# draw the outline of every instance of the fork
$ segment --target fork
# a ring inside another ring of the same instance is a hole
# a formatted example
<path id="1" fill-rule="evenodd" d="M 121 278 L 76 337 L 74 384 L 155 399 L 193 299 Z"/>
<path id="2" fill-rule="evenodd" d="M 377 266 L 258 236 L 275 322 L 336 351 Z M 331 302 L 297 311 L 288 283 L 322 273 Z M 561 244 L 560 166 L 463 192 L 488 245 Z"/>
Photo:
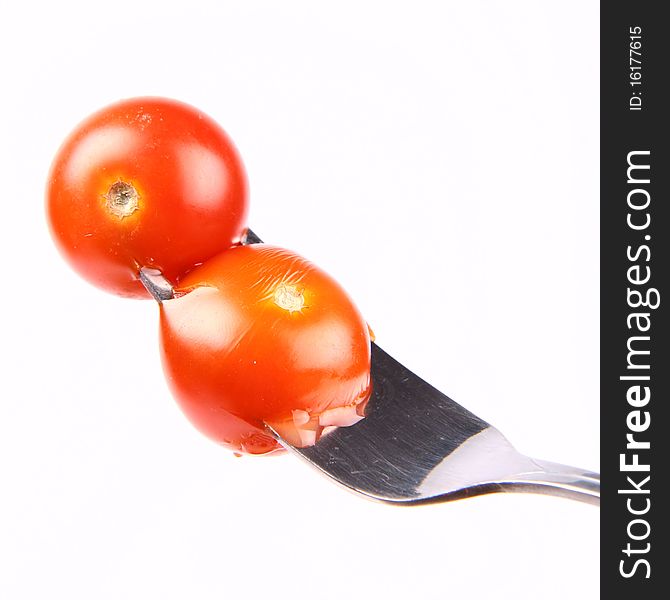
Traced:
<path id="1" fill-rule="evenodd" d="M 312 447 L 296 448 L 267 424 L 268 429 L 285 448 L 342 486 L 367 498 L 393 504 L 410 505 L 444 502 L 496 492 L 533 492 L 563 497 L 597 505 L 600 501 L 600 477 L 597 473 L 556 463 L 530 458 L 519 453 L 497 429 L 467 410 L 409 370 L 373 342 L 371 346 L 371 367 L 372 393 L 367 403 L 365 418 L 353 425 L 338 428 L 324 436 Z M 141 268 L 140 280 L 159 303 L 172 297 L 172 287 L 158 270 Z M 261 243 L 257 235 L 248 229 L 243 244 Z"/>
<path id="2" fill-rule="evenodd" d="M 272 431 L 283 446 L 343 486 L 368 498 L 390 503 L 411 504 L 443 502 L 495 492 L 535 492 L 559 496 L 599 505 L 600 487 L 600 474 L 560 464 L 530 458 L 518 453 L 498 430 L 467 410 L 413 373 L 372 342 L 372 395 L 367 405 L 365 418 L 350 427 L 340 427 L 320 439 L 314 446 L 303 448 L 294 447 Z"/>

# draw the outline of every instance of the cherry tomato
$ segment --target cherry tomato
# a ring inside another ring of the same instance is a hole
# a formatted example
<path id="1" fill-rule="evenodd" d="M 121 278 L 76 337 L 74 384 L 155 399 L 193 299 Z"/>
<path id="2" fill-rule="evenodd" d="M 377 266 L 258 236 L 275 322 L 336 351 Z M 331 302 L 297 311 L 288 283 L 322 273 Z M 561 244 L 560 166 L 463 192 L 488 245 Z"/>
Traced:
<path id="1" fill-rule="evenodd" d="M 213 120 L 191 106 L 162 98 L 136 98 L 119 102 L 96 113 L 79 125 L 61 147 L 53 163 L 47 187 L 47 213 L 53 235 L 61 251 L 80 275 L 97 286 L 129 297 L 149 297 L 138 279 L 138 269 L 143 266 L 157 267 L 170 281 L 177 281 L 185 272 L 226 248 L 238 243 L 243 234 L 247 212 L 247 182 L 241 159 L 228 136 Z"/>
<path id="2" fill-rule="evenodd" d="M 162 303 L 160 320 L 161 348 L 164 368 L 170 385 L 182 409 L 197 428 L 211 438 L 239 452 L 262 454 L 277 449 L 278 445 L 263 426 L 266 422 L 296 446 L 310 445 L 331 428 L 352 424 L 361 418 L 363 406 L 370 393 L 370 339 L 366 322 L 346 293 L 334 279 L 305 259 L 285 249 L 260 244 L 232 248 L 211 259 L 187 275 L 176 289 L 176 298 Z"/>

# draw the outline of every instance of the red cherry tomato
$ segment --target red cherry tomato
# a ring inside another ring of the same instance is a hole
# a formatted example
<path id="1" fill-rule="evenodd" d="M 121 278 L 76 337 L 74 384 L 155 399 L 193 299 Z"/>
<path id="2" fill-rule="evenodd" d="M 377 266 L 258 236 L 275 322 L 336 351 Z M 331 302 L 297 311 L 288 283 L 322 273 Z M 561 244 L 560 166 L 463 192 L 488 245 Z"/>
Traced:
<path id="1" fill-rule="evenodd" d="M 170 100 L 157 98 L 136 98 L 114 104 L 93 115 L 77 127 L 60 149 L 52 166 L 47 189 L 47 211 L 52 233 L 61 251 L 79 274 L 97 286 L 124 296 L 149 297 L 138 279 L 138 269 L 143 266 L 157 267 L 170 280 L 177 281 L 186 271 L 239 241 L 244 229 L 247 211 L 247 182 L 241 159 L 228 136 L 214 121 L 193 107 Z"/>
<path id="2" fill-rule="evenodd" d="M 237 451 L 260 454 L 277 449 L 278 445 L 263 426 L 267 422 L 296 446 L 312 445 L 319 436 L 336 426 L 353 424 L 362 417 L 362 408 L 370 393 L 370 337 L 365 321 L 346 293 L 334 279 L 303 258 L 283 249 L 260 244 L 232 248 L 211 259 L 187 275 L 176 289 L 177 298 L 162 303 L 160 325 L 162 358 L 167 378 L 180 405 L 193 424 L 211 438 Z"/>

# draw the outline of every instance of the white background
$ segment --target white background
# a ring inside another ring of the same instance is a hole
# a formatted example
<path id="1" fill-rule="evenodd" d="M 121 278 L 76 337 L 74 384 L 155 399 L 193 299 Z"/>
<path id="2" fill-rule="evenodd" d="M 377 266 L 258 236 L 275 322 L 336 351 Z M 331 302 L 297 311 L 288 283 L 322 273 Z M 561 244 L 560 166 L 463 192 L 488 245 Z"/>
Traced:
<path id="1" fill-rule="evenodd" d="M 337 277 L 356 299 L 384 348 L 472 411 L 500 428 L 522 453 L 595 470 L 599 469 L 598 308 L 598 2 L 560 2 L 168 2 L 164 2 L 2 3 L 0 127 L 2 293 L 0 441 L 0 596 L 4 598 L 459 598 L 592 598 L 598 595 L 599 511 L 591 506 L 543 496 L 495 495 L 438 506 L 403 509 L 370 503 L 340 490 L 292 458 L 238 459 L 197 434 L 178 411 L 163 381 L 156 344 L 157 310 L 153 304 L 110 297 L 79 280 L 55 252 L 43 218 L 43 191 L 50 160 L 69 129 L 91 112 L 121 97 L 162 94 L 194 104 L 218 120 L 235 140 L 246 162 L 251 188 L 251 226 L 265 239 L 301 252 Z"/>

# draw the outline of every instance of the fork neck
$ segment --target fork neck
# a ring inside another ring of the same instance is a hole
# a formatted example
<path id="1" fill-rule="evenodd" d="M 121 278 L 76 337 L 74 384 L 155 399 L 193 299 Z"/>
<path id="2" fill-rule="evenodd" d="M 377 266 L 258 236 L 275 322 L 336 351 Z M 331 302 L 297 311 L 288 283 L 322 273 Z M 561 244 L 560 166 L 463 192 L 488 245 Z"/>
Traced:
<path id="1" fill-rule="evenodd" d="M 600 475 L 596 473 L 574 467 L 542 460 L 532 459 L 532 463 L 537 466 L 537 470 L 533 470 L 519 473 L 503 478 L 498 482 L 501 487 L 500 491 L 509 492 L 532 492 L 564 497 L 596 505 L 600 505 Z"/>

